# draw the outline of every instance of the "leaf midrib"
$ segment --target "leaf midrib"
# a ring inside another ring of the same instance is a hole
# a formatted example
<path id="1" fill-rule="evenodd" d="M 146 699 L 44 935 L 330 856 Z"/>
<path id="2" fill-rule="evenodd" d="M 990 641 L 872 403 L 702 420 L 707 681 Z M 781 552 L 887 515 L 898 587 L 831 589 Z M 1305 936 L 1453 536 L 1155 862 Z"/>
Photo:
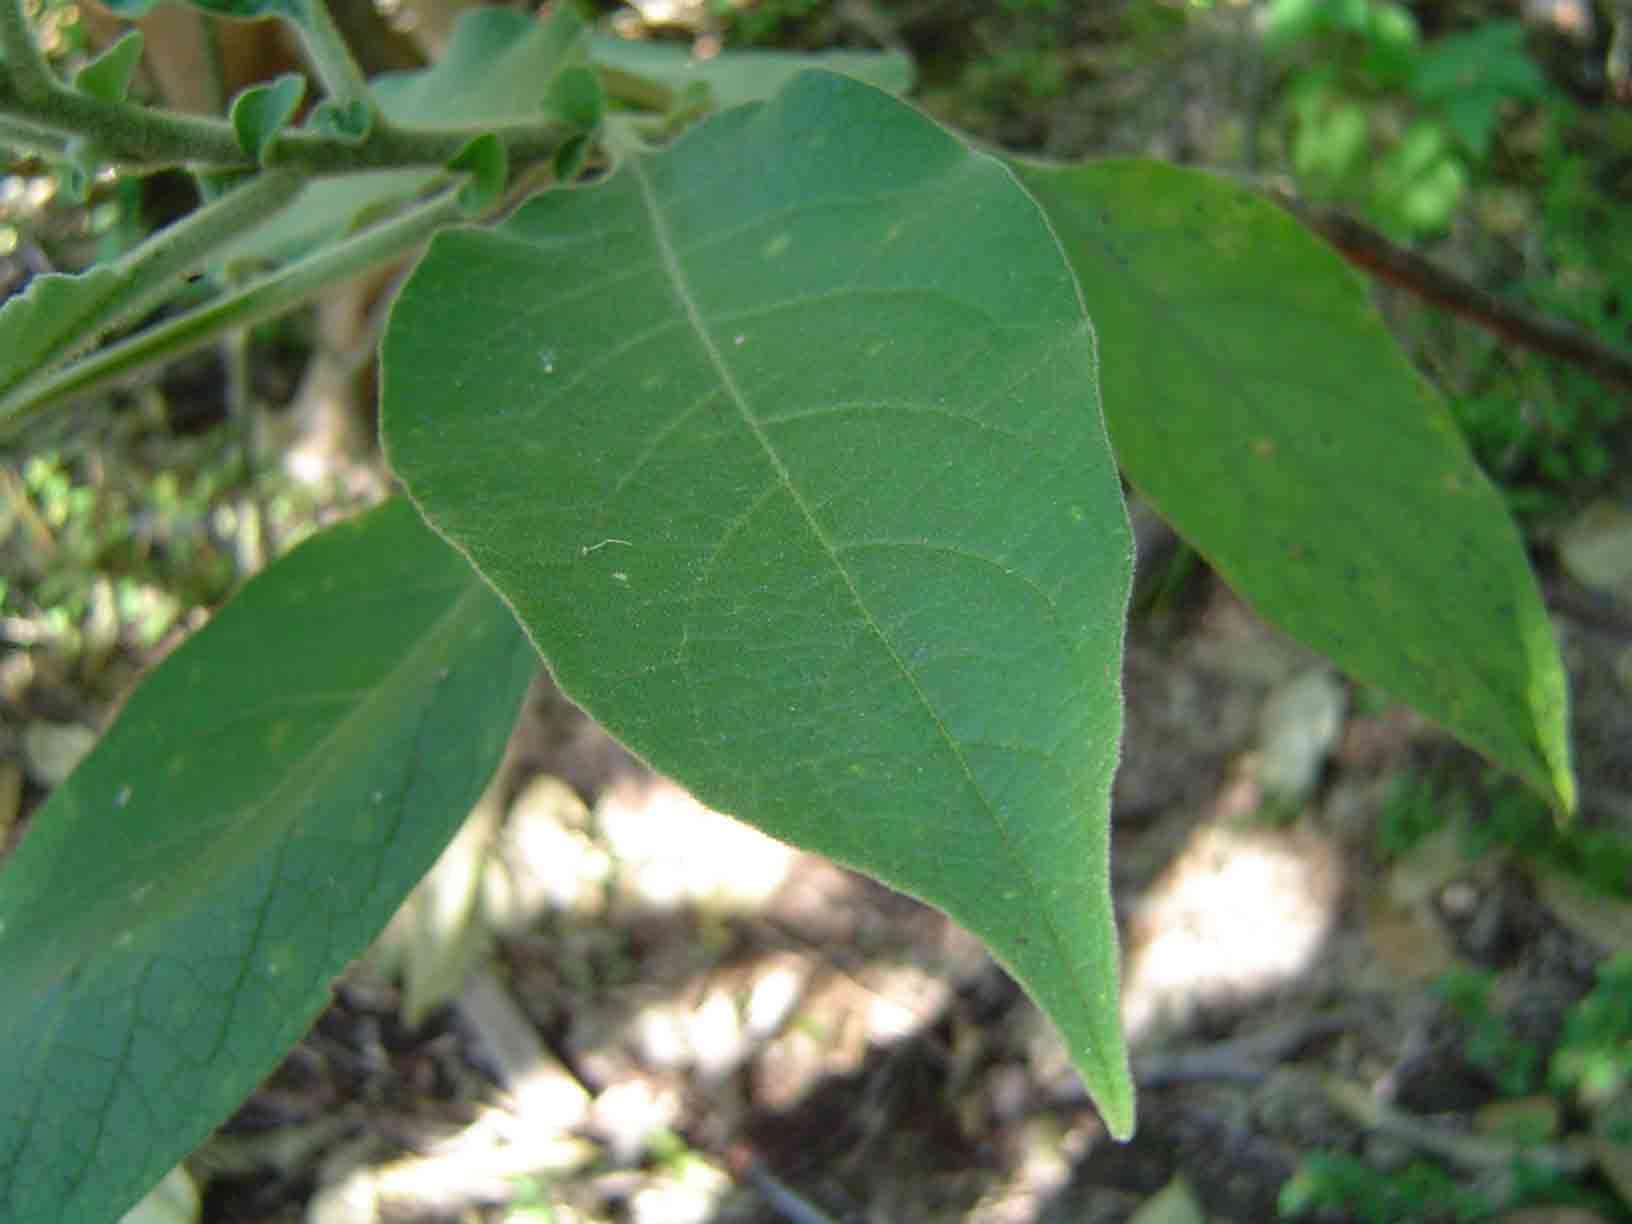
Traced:
<path id="1" fill-rule="evenodd" d="M 663 271 L 690 327 L 735 410 L 842 581 L 864 621 L 936 729 L 1002 843 L 1007 854 L 1035 897 L 1044 896 L 1041 885 L 1026 859 L 1018 853 L 1008 829 L 979 782 L 959 744 L 870 611 L 849 570 L 841 563 L 836 544 L 830 539 L 799 490 L 776 447 L 753 412 L 700 311 L 651 180 L 639 156 L 626 163 L 636 182 Z M 1060 964 L 1068 967 L 1076 962 L 1068 951 L 1068 943 L 1049 906 L 1041 907 L 1041 921 Z M 1064 974 L 1083 1009 L 1091 1013 L 1094 1005 L 1073 973 Z"/>
<path id="2" fill-rule="evenodd" d="M 287 841 L 297 818 L 309 807 L 311 795 L 316 794 L 348 764 L 368 754 L 357 751 L 397 706 L 406 680 L 437 658 L 445 658 L 450 644 L 468 621 L 473 602 L 487 595 L 482 583 L 470 580 L 376 683 L 358 691 L 351 709 L 336 719 L 332 728 L 291 764 L 284 780 L 268 794 L 244 806 L 216 831 L 212 844 L 237 847 L 236 852 L 210 856 L 218 873 L 230 873 Z M 83 947 L 52 950 L 49 944 L 27 959 L 24 980 L 34 989 L 53 973 L 82 963 L 94 950 Z M 170 921 L 189 908 L 184 898 L 149 912 L 141 921 L 143 926 Z M 264 814 L 281 810 L 294 812 L 290 819 L 271 821 L 258 819 Z M 88 800 L 78 789 L 66 792 L 64 801 L 79 806 Z M 184 835 L 174 839 L 179 850 L 188 849 Z M 76 933 L 75 942 L 88 937 L 82 928 Z M 194 897 L 207 894 L 208 888 L 193 892 Z"/>

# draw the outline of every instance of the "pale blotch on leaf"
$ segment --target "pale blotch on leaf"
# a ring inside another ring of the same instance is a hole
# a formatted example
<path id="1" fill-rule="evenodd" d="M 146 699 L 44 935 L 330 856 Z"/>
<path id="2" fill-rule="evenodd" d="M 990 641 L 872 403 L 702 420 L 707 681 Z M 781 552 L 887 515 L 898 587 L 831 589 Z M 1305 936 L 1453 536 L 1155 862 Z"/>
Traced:
<path id="1" fill-rule="evenodd" d="M 265 962 L 265 968 L 269 977 L 277 977 L 286 972 L 293 960 L 292 949 L 286 944 L 280 944 L 269 952 Z"/>
<path id="2" fill-rule="evenodd" d="M 768 259 L 775 258 L 785 253 L 791 245 L 791 237 L 786 234 L 779 234 L 768 241 L 762 249 L 763 256 Z"/>

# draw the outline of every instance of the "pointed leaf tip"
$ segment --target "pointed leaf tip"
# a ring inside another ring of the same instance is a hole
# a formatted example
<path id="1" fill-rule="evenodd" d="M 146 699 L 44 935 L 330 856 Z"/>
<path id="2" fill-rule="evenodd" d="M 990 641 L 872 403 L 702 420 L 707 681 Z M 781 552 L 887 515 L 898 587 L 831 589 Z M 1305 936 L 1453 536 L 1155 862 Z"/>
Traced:
<path id="1" fill-rule="evenodd" d="M 1015 170 L 1049 215 L 1078 274 L 1104 350 L 1105 401 L 1118 457 L 1132 482 L 1262 615 L 1352 673 L 1405 701 L 1522 778 L 1564 814 L 1574 808 L 1564 667 L 1523 541 L 1501 498 L 1474 461 L 1439 393 L 1415 370 L 1384 326 L 1362 281 L 1329 247 L 1273 203 L 1214 175 L 1147 160 L 1119 159 L 1068 167 L 1016 163 Z"/>

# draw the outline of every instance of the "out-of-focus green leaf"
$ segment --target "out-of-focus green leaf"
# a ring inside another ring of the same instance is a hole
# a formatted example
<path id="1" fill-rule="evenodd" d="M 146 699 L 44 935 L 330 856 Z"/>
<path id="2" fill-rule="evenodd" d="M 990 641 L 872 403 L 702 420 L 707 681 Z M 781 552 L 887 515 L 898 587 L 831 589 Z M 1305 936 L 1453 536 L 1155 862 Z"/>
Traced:
<path id="1" fill-rule="evenodd" d="M 127 96 L 133 72 L 141 57 L 143 46 L 143 36 L 139 30 L 130 30 L 75 74 L 74 83 L 76 88 L 100 100 L 110 102 L 123 102 Z"/>
<path id="2" fill-rule="evenodd" d="M 1432 42 L 1419 58 L 1409 83 L 1411 93 L 1422 102 L 1441 108 L 1452 129 L 1476 157 L 1484 158 L 1506 101 L 1540 99 L 1547 91 L 1547 80 L 1526 49 L 1524 27 L 1519 21 L 1484 21 L 1467 32 L 1445 36 Z"/>
<path id="3" fill-rule="evenodd" d="M 705 59 L 693 56 L 687 47 L 665 42 L 629 40 L 598 34 L 590 42 L 590 57 L 598 63 L 659 82 L 679 93 L 700 83 L 708 87 L 714 106 L 723 108 L 768 98 L 799 73 L 814 68 L 846 75 L 901 96 L 911 91 L 915 76 L 911 58 L 896 52 L 840 50 L 812 54 L 759 50 L 725 51 Z"/>
<path id="4" fill-rule="evenodd" d="M 399 501 L 318 536 L 267 570 L 147 679 L 94 752 L 51 797 L 0 874 L 0 1219 L 38 1224 L 104 1224 L 117 1216 L 233 1111 L 327 1002 L 329 982 L 368 944 L 455 831 L 494 769 L 536 659 L 507 610 L 459 557 Z"/>
<path id="5" fill-rule="evenodd" d="M 1388 151 L 1375 168 L 1375 206 L 1379 215 L 1409 236 L 1443 231 L 1453 218 L 1469 187 L 1469 175 L 1463 157 L 1452 144 L 1445 126 L 1437 122 L 1421 121 L 1412 125 L 1398 145 Z"/>

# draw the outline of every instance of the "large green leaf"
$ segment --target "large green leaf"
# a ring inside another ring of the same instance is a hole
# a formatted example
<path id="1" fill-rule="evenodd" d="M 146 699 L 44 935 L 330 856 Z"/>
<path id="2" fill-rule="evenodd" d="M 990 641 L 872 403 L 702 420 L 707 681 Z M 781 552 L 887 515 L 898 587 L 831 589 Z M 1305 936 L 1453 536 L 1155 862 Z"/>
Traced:
<path id="1" fill-rule="evenodd" d="M 1130 540 L 1096 397 L 1092 335 L 1068 267 L 1042 216 L 1006 170 L 883 93 L 843 77 L 811 72 L 771 101 L 719 114 L 661 155 L 632 158 L 601 186 L 537 197 L 498 230 L 439 235 L 394 307 L 383 350 L 384 432 L 392 460 L 430 520 L 468 554 L 518 612 L 565 688 L 626 743 L 710 802 L 786 840 L 856 866 L 946 909 L 982 937 L 1059 1025 L 1113 1132 L 1129 1134 L 1134 1112 L 1118 1018 L 1116 949 L 1106 873 L 1108 797 L 1120 730 L 1120 655 Z"/>
<path id="2" fill-rule="evenodd" d="M 0 1220 L 32 1223 L 113 1220 L 248 1095 L 326 1002 L 330 980 L 367 945 L 456 829 L 495 767 L 535 659 L 513 619 L 483 583 L 400 501 L 317 537 L 269 569 L 146 680 L 93 753 L 48 802 L 0 876 Z"/>
<path id="3" fill-rule="evenodd" d="M 1019 165 L 1017 171 L 1049 215 L 1074 265 L 1102 344 L 1105 405 L 1116 451 L 1130 479 L 1262 614 L 1353 673 L 1401 698 L 1527 780 L 1566 812 L 1573 806 L 1564 676 L 1555 640 L 1518 532 L 1497 492 L 1478 469 L 1438 393 L 1412 368 L 1383 325 L 1359 277 L 1287 213 L 1245 190 L 1205 174 L 1147 161 L 1112 161 L 1071 168 Z"/>

